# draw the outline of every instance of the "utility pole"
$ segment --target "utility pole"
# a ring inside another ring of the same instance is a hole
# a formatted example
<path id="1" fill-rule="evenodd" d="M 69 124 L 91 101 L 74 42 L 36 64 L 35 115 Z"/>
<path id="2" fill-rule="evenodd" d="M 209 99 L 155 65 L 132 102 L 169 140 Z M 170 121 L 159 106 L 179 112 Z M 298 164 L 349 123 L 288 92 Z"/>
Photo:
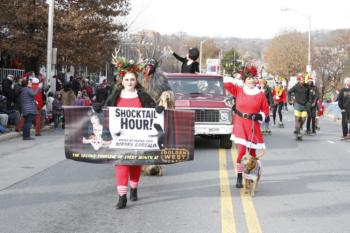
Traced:
<path id="1" fill-rule="evenodd" d="M 48 31 L 47 50 L 47 59 L 46 76 L 46 80 L 49 85 L 50 83 L 50 92 L 51 90 L 54 94 L 56 90 L 56 81 L 52 76 L 52 54 L 53 34 L 53 29 L 54 9 L 54 0 L 47 0 L 48 5 L 49 3 L 48 18 Z"/>

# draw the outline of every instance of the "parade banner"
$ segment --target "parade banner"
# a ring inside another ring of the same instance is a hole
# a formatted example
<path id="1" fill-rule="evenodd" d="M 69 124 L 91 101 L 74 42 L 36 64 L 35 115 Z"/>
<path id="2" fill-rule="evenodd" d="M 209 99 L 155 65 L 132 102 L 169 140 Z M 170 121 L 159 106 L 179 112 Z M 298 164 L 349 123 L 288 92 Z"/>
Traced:
<path id="1" fill-rule="evenodd" d="M 64 107 L 65 127 L 65 158 L 83 162 L 102 163 L 110 162 L 117 164 L 135 165 L 152 164 L 167 164 L 193 160 L 194 154 L 194 111 L 189 111 L 167 110 L 157 113 L 154 108 L 128 108 L 106 107 L 100 112 L 96 112 L 90 107 Z"/>

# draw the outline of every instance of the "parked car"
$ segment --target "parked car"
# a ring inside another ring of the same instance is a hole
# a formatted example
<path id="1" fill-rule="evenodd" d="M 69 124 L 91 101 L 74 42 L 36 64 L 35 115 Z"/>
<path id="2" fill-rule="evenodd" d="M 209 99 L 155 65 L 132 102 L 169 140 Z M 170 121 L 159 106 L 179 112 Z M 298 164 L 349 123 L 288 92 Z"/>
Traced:
<path id="1" fill-rule="evenodd" d="M 227 96 L 223 84 L 223 77 L 218 75 L 200 74 L 188 74 L 166 73 L 170 87 L 172 88 L 176 97 L 176 109 L 187 110 L 191 110 L 195 111 L 195 135 L 202 136 L 207 136 L 220 139 L 220 148 L 232 148 L 232 142 L 230 139 L 233 125 L 232 116 L 232 105 L 229 98 Z"/>

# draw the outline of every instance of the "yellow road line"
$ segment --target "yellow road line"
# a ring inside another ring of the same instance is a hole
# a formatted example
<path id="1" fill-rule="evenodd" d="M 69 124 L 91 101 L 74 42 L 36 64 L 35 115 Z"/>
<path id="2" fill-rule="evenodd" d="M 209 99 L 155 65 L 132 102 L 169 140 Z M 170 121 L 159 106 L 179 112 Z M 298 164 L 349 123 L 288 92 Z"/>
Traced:
<path id="1" fill-rule="evenodd" d="M 240 192 L 241 199 L 243 208 L 243 212 L 244 212 L 248 230 L 249 233 L 262 233 L 262 232 L 259 220 L 251 197 L 249 194 L 245 194 L 243 189 L 241 189 Z M 237 154 L 236 151 L 232 148 L 231 150 L 234 168 L 236 165 Z"/>
<path id="2" fill-rule="evenodd" d="M 226 153 L 225 149 L 219 149 L 219 164 L 220 182 L 221 204 L 221 227 L 223 233 L 236 233 L 236 228 L 234 215 L 233 208 L 233 203 L 232 201 L 230 188 L 229 177 L 227 169 L 227 164 Z"/>

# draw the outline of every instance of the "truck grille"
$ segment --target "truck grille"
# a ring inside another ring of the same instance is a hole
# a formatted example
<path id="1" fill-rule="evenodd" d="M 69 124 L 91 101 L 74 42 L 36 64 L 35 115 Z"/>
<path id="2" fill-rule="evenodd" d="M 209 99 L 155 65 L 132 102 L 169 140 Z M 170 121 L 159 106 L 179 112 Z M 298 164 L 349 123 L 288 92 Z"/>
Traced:
<path id="1" fill-rule="evenodd" d="M 203 110 L 195 110 L 195 122 L 219 122 L 219 111 L 217 110 L 207 110 L 201 109 Z"/>

